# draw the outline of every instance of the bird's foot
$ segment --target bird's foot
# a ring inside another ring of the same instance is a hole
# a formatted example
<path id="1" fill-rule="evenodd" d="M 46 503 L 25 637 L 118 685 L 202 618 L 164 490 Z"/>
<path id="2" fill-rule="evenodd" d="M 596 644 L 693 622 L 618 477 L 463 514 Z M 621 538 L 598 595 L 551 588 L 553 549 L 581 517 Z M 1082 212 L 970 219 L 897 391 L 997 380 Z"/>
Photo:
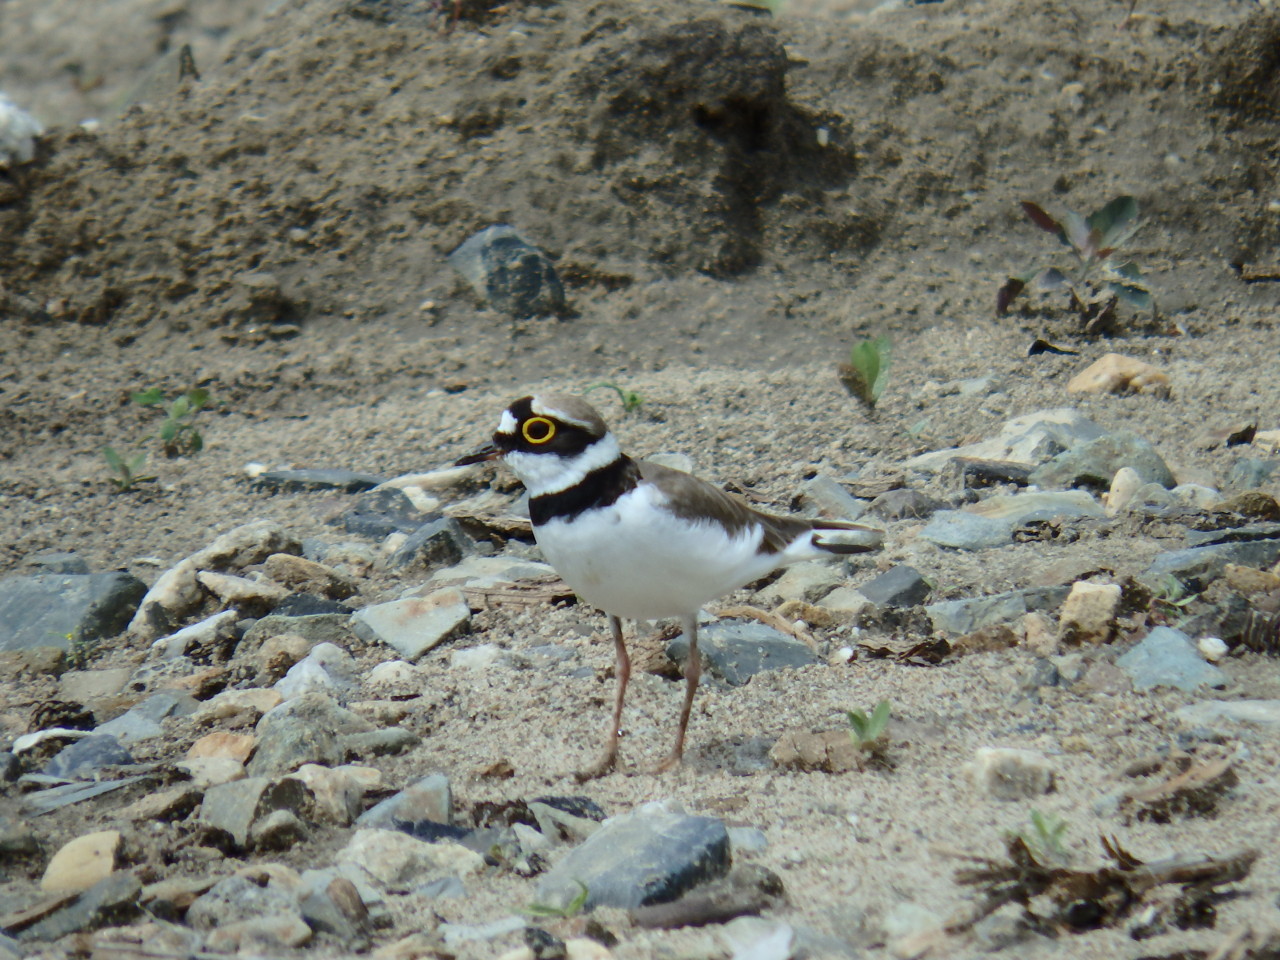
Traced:
<path id="1" fill-rule="evenodd" d="M 599 778 L 614 770 L 617 758 L 616 752 L 610 750 L 595 763 L 586 768 L 572 773 L 577 783 L 582 783 Z"/>

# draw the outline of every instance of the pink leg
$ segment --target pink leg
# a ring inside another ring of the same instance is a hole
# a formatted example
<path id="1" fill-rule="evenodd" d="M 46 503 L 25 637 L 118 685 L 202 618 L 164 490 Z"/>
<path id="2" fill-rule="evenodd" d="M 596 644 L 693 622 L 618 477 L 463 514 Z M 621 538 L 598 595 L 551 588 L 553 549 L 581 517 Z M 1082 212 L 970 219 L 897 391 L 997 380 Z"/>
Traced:
<path id="1" fill-rule="evenodd" d="M 626 690 L 630 678 L 631 662 L 624 641 L 621 620 L 617 617 L 610 615 L 609 622 L 615 647 L 617 683 L 616 697 L 611 722 L 606 739 L 605 753 L 599 761 L 585 770 L 575 773 L 575 778 L 580 782 L 597 778 L 612 770 L 616 764 L 621 716 Z"/>
<path id="2" fill-rule="evenodd" d="M 684 669 L 686 687 L 676 740 L 671 754 L 657 767 L 655 772 L 664 772 L 677 768 L 681 763 L 685 737 L 691 709 L 700 678 L 701 664 L 697 643 L 697 618 L 696 614 L 684 618 L 683 624 L 686 635 L 689 639 L 689 647 Z"/>

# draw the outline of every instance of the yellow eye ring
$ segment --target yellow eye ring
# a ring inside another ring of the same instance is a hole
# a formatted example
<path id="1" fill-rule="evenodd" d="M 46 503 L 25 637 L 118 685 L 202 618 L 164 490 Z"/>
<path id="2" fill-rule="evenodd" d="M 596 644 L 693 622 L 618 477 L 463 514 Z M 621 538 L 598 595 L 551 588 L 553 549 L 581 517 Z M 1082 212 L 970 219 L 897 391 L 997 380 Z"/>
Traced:
<path id="1" fill-rule="evenodd" d="M 556 435 L 556 424 L 546 417 L 536 416 L 525 421 L 522 426 L 522 434 L 525 440 L 531 444 L 539 445 L 549 441 Z"/>

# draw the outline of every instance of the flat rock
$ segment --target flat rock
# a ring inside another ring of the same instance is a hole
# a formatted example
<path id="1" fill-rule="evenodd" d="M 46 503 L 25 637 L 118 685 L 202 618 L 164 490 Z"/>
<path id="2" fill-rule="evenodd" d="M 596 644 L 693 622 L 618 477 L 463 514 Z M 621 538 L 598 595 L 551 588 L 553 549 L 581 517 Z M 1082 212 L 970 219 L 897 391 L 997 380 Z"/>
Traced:
<path id="1" fill-rule="evenodd" d="M 1170 489 L 1177 484 L 1172 473 L 1152 444 L 1144 438 L 1130 431 L 1116 431 L 1082 443 L 1058 455 L 1032 473 L 1031 482 L 1049 488 L 1084 486 L 1108 489 L 1116 472 L 1125 466 L 1133 469 L 1144 482 L 1153 482 Z"/>
<path id="2" fill-rule="evenodd" d="M 301 636 L 312 644 L 331 643 L 344 648 L 350 644 L 355 636 L 352 626 L 351 612 L 331 612 L 307 614 L 291 614 L 278 612 L 288 604 L 288 600 L 272 613 L 259 619 L 247 630 L 237 650 L 237 656 L 244 656 L 258 649 L 267 638 L 278 635 L 291 634 Z"/>
<path id="3" fill-rule="evenodd" d="M 554 568 L 548 564 L 507 555 L 489 557 L 469 556 L 457 564 L 437 570 L 429 577 L 428 584 L 459 585 L 469 588 L 484 588 L 526 580 L 535 580 L 556 576 Z"/>
<path id="4" fill-rule="evenodd" d="M 805 644 L 773 628 L 757 622 L 724 620 L 699 628 L 699 651 L 707 659 L 711 673 L 733 686 L 743 685 L 754 675 L 767 670 L 794 668 L 820 662 L 820 658 Z M 682 634 L 670 642 L 666 649 L 667 657 L 681 663 L 688 655 L 688 638 Z"/>
<path id="5" fill-rule="evenodd" d="M 957 457 L 1007 461 L 1027 465 L 1038 465 L 1081 442 L 1102 436 L 1106 431 L 1074 408 L 1066 407 L 1032 412 L 1006 421 L 997 436 L 977 443 L 923 454 L 907 461 L 905 466 L 909 469 L 932 473 L 942 470 Z"/>
<path id="6" fill-rule="evenodd" d="M 1063 602 L 1070 590 L 1067 586 L 1053 586 L 1010 591 L 984 597 L 943 601 L 925 606 L 923 611 L 929 616 L 935 630 L 958 635 L 967 634 L 987 625 L 1012 621 L 1032 611 L 1053 609 Z"/>
<path id="7" fill-rule="evenodd" d="M 338 468 L 308 468 L 296 469 L 268 470 L 255 477 L 250 484 L 253 488 L 276 492 L 336 491 L 346 493 L 357 493 L 371 489 L 386 481 L 385 477 Z"/>
<path id="8" fill-rule="evenodd" d="M 770 609 L 782 603 L 793 600 L 815 603 L 842 584 L 843 578 L 838 567 L 820 562 L 803 562 L 788 566 L 781 577 L 756 593 L 752 598 L 753 603 Z"/>
<path id="9" fill-rule="evenodd" d="M 95 670 L 73 670 L 63 673 L 58 682 L 58 698 L 67 701 L 87 704 L 97 700 L 116 696 L 122 691 L 129 681 L 132 672 L 127 668 L 108 668 Z"/>
<path id="10" fill-rule="evenodd" d="M 992 496 L 966 508 L 964 512 L 993 519 L 1004 520 L 1016 525 L 1037 520 L 1072 519 L 1093 517 L 1100 518 L 1105 516 L 1105 511 L 1101 504 L 1087 492 L 1082 490 L 1044 491 Z"/>
<path id="11" fill-rule="evenodd" d="M 348 825 L 360 814 L 366 790 L 373 789 L 381 785 L 381 773 L 374 768 L 345 765 L 333 768 L 310 764 L 305 764 L 289 776 L 304 782 L 314 798 L 314 815 L 317 820 L 338 824 L 344 826 Z"/>
<path id="12" fill-rule="evenodd" d="M 200 814 L 201 823 L 225 832 L 240 850 L 250 847 L 251 833 L 255 825 L 273 812 L 283 810 L 303 820 L 311 813 L 312 797 L 303 781 L 290 778 L 274 781 L 264 777 L 251 777 L 210 787 L 205 793 Z"/>
<path id="13" fill-rule="evenodd" d="M 160 736 L 164 733 L 162 723 L 165 718 L 191 715 L 201 706 L 193 696 L 178 690 L 166 690 L 154 694 L 125 713 L 95 728 L 95 733 L 110 735 L 127 744 Z"/>
<path id="14" fill-rule="evenodd" d="M 299 916 L 295 890 L 302 881 L 286 875 L 247 876 L 242 872 L 219 881 L 191 904 L 186 917 L 187 923 L 198 930 L 210 930 L 216 927 L 265 916 Z"/>
<path id="15" fill-rule="evenodd" d="M 1181 707 L 1174 713 L 1179 722 L 1187 726 L 1201 726 L 1224 720 L 1239 723 L 1268 727 L 1280 727 L 1280 699 L 1265 700 L 1240 700 L 1236 701 L 1208 700 Z"/>
<path id="16" fill-rule="evenodd" d="M 146 591 L 145 583 L 128 573 L 114 571 L 94 574 L 63 574 L 51 573 L 0 579 L 0 622 L 6 625 L 0 635 L 0 652 L 40 646 L 53 646 L 67 651 L 74 645 L 117 635 L 128 625 Z"/>
<path id="17" fill-rule="evenodd" d="M 466 876 L 484 869 L 484 860 L 481 855 L 452 842 L 427 843 L 396 830 L 356 829 L 346 847 L 338 853 L 335 864 L 350 875 L 354 873 L 379 888 L 391 890 L 406 890 L 445 876 Z"/>
<path id="18" fill-rule="evenodd" d="M 197 574 L 197 582 L 225 603 L 236 606 L 270 608 L 284 600 L 290 594 L 285 588 L 271 581 L 256 579 L 209 571 L 202 571 Z"/>
<path id="19" fill-rule="evenodd" d="M 61 847 L 49 862 L 40 882 L 41 889 L 49 893 L 77 893 L 87 890 L 110 875 L 115 869 L 117 856 L 122 840 L 120 832 L 116 830 L 106 830 L 80 836 Z"/>
<path id="20" fill-rule="evenodd" d="M 606 905 L 628 909 L 675 900 L 692 888 L 728 873 L 730 846 L 725 824 L 716 818 L 686 815 L 675 805 L 649 803 L 631 813 L 607 820 L 592 836 L 561 859 L 538 882 L 536 901 L 554 906 L 565 906 L 581 894 L 582 884 L 587 888 L 586 910 Z"/>
<path id="21" fill-rule="evenodd" d="M 296 593 L 317 594 L 333 600 L 342 600 L 353 596 L 357 591 L 355 584 L 347 577 L 325 564 L 290 554 L 273 554 L 266 559 L 263 568 L 266 575 L 273 581 Z"/>
<path id="22" fill-rule="evenodd" d="M 1130 675 L 1135 689 L 1140 691 L 1159 686 L 1170 686 L 1188 692 L 1203 686 L 1225 686 L 1228 677 L 1221 669 L 1206 662 L 1198 655 L 1195 646 L 1187 635 L 1176 629 L 1161 626 L 1157 627 L 1117 660 L 1116 664 Z"/>
<path id="23" fill-rule="evenodd" d="M 73 552 L 52 552 L 41 554 L 27 558 L 25 562 L 28 566 L 37 568 L 39 573 L 48 574 L 66 574 L 81 575 L 90 573 L 90 569 L 86 560 Z"/>
<path id="24" fill-rule="evenodd" d="M 801 483 L 797 494 L 801 503 L 814 509 L 818 516 L 831 519 L 856 520 L 867 510 L 867 503 L 852 496 L 843 486 L 830 476 L 821 474 Z"/>
<path id="25" fill-rule="evenodd" d="M 381 801 L 360 815 L 356 821 L 360 827 L 394 830 L 400 829 L 402 824 L 428 820 L 444 824 L 452 824 L 452 802 L 450 782 L 446 774 L 433 774 L 424 777 L 393 795 Z"/>
<path id="26" fill-rule="evenodd" d="M 183 656 L 202 648 L 209 648 L 221 642 L 228 642 L 234 637 L 236 621 L 241 617 L 237 610 L 227 609 L 154 641 L 152 647 L 160 649 L 164 658 L 173 658 Z"/>
<path id="27" fill-rule="evenodd" d="M 104 767 L 133 763 L 134 759 L 115 737 L 109 735 L 95 734 L 75 741 L 55 755 L 43 769 L 44 774 L 69 780 L 78 779 L 89 779 L 93 773 Z"/>
<path id="28" fill-rule="evenodd" d="M 921 603 L 929 597 L 932 587 L 918 570 L 907 565 L 898 565 L 858 587 L 858 591 L 871 602 L 879 606 L 898 607 L 910 607 Z"/>
<path id="29" fill-rule="evenodd" d="M 945 503 L 918 490 L 907 488 L 902 488 L 881 493 L 871 501 L 867 512 L 880 519 L 887 521 L 896 521 L 910 519 L 923 519 L 946 507 Z"/>
<path id="30" fill-rule="evenodd" d="M 141 882 L 131 871 L 118 871 L 97 882 L 78 897 L 75 901 L 56 911 L 20 933 L 19 939 L 23 941 L 53 941 L 73 933 L 93 930 L 105 926 L 126 923 L 135 918 L 139 912 L 137 904 L 142 888 Z"/>
<path id="31" fill-rule="evenodd" d="M 930 521 L 920 532 L 919 537 L 940 547 L 973 551 L 1001 546 L 1011 542 L 1013 524 L 1006 520 L 984 517 L 966 511 L 940 510 L 934 513 Z"/>
<path id="32" fill-rule="evenodd" d="M 358 636 L 367 641 L 377 640 L 386 644 L 408 659 L 416 659 L 443 642 L 466 632 L 470 625 L 470 606 L 461 590 L 452 587 L 438 590 L 424 597 L 412 597 L 366 607 L 352 615 L 353 628 Z"/>
<path id="33" fill-rule="evenodd" d="M 322 693 L 337 699 L 344 699 L 357 685 L 357 668 L 354 660 L 345 650 L 332 643 L 320 643 L 313 647 L 304 658 L 295 663 L 273 687 L 288 701 L 308 693 Z"/>

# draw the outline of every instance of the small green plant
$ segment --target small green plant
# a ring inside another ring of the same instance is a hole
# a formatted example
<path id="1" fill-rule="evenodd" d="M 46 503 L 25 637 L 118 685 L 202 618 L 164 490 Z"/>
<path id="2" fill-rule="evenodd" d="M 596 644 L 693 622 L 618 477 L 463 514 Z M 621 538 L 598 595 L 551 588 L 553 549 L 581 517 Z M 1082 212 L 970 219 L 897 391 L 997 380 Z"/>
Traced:
<path id="1" fill-rule="evenodd" d="M 643 398 L 638 392 L 625 389 L 612 382 L 601 382 L 586 388 L 585 394 L 597 389 L 608 389 L 616 392 L 622 404 L 624 413 L 630 413 L 640 410 L 643 403 Z"/>
<path id="2" fill-rule="evenodd" d="M 519 910 L 520 913 L 533 918 L 545 918 L 570 919 L 579 915 L 583 910 L 589 895 L 588 887 L 580 881 L 574 880 L 575 884 L 579 887 L 579 893 L 568 903 L 562 907 L 539 903 L 533 903 Z"/>
<path id="3" fill-rule="evenodd" d="M 1076 265 L 1068 273 L 1054 266 L 1032 269 L 1007 279 L 997 293 L 997 314 L 1004 315 L 1014 300 L 1033 282 L 1042 289 L 1068 291 L 1070 308 L 1080 319 L 1086 334 L 1105 332 L 1114 324 L 1117 303 L 1122 300 L 1138 309 L 1154 308 L 1154 300 L 1140 270 L 1132 261 L 1118 257 L 1118 251 L 1137 231 L 1138 202 L 1132 196 L 1119 196 L 1087 216 L 1069 210 L 1060 222 L 1033 201 L 1022 201 L 1022 210 L 1034 225 L 1052 234 L 1075 255 Z"/>
<path id="4" fill-rule="evenodd" d="M 166 402 L 165 396 L 159 387 L 152 387 L 145 391 L 132 394 L 131 398 L 134 403 L 144 407 L 163 406 L 165 415 L 156 436 L 161 442 L 165 455 L 170 458 L 198 453 L 203 447 L 203 436 L 191 420 L 210 400 L 209 392 L 202 388 L 194 388 Z"/>
<path id="5" fill-rule="evenodd" d="M 863 340 L 854 345 L 851 351 L 849 362 L 840 366 L 838 372 L 839 378 L 849 393 L 862 402 L 868 409 L 873 411 L 887 384 L 890 363 L 891 341 L 886 335 L 870 339 Z"/>
<path id="6" fill-rule="evenodd" d="M 883 747 L 883 739 L 891 713 L 890 701 L 886 699 L 877 704 L 869 716 L 860 710 L 846 711 L 850 736 L 857 748 L 865 752 L 875 752 Z"/>
<path id="7" fill-rule="evenodd" d="M 1192 591 L 1176 576 L 1170 573 L 1166 573 L 1157 581 L 1152 591 L 1152 606 L 1171 616 L 1183 611 L 1186 607 L 1197 599 L 1198 595 Z"/>
<path id="8" fill-rule="evenodd" d="M 128 492 L 138 483 L 156 480 L 154 475 L 141 475 L 140 472 L 147 458 L 146 451 L 140 451 L 128 458 L 124 457 L 113 447 L 107 446 L 102 449 L 102 454 L 112 472 L 110 479 L 116 486 L 119 492 Z"/>
<path id="9" fill-rule="evenodd" d="M 1031 826 L 1016 833 L 1040 863 L 1050 865 L 1065 865 L 1070 857 L 1063 845 L 1063 838 L 1069 826 L 1068 821 L 1054 813 L 1043 813 L 1033 808 L 1030 815 Z"/>

